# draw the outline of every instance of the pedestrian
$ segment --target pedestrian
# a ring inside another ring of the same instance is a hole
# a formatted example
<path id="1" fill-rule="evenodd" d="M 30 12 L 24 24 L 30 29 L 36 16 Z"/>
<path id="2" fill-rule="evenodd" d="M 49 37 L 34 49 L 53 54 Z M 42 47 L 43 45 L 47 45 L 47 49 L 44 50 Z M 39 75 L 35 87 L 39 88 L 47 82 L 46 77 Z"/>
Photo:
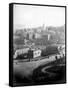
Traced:
<path id="1" fill-rule="evenodd" d="M 57 60 L 57 56 L 55 56 L 56 61 Z"/>

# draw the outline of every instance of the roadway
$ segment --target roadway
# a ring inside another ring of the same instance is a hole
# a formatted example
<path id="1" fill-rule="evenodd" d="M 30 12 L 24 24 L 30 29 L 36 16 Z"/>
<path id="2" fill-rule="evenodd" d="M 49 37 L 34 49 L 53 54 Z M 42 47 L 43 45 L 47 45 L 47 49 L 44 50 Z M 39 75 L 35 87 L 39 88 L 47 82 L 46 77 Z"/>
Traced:
<path id="1" fill-rule="evenodd" d="M 29 61 L 24 61 L 23 63 L 23 60 L 14 60 L 14 64 L 13 65 L 14 69 L 14 73 L 17 74 L 19 74 L 24 77 L 27 77 L 33 74 L 33 70 L 39 67 L 40 66 L 44 65 L 48 63 L 56 60 L 55 56 L 56 56 L 56 54 L 49 57 L 50 58 L 47 57 L 42 59 L 36 60 L 38 61 L 33 60 Z M 57 54 L 57 59 L 61 58 L 59 57 L 61 56 L 62 58 L 62 54 L 58 55 L 60 54 Z"/>

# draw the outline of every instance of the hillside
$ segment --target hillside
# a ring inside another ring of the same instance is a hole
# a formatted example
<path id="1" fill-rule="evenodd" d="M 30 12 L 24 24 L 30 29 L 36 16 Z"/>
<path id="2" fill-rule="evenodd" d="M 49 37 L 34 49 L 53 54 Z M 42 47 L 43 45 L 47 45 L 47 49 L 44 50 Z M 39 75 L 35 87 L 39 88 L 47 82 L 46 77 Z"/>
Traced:
<path id="1" fill-rule="evenodd" d="M 44 28 L 46 29 L 41 28 L 37 29 L 39 28 L 32 28 L 28 29 L 30 28 L 24 29 L 20 29 L 15 31 L 14 34 L 13 38 L 14 40 L 13 39 L 14 43 L 14 49 L 15 47 L 17 50 L 17 46 L 19 49 L 19 45 L 22 49 L 21 45 L 22 46 L 26 44 L 30 44 L 29 43 L 31 44 L 33 43 L 36 45 L 34 46 L 39 45 L 43 45 L 41 46 L 46 45 L 57 44 L 55 43 L 60 44 L 64 44 L 65 42 L 65 26 L 58 27 L 54 27 L 50 26 L 48 27 Z"/>

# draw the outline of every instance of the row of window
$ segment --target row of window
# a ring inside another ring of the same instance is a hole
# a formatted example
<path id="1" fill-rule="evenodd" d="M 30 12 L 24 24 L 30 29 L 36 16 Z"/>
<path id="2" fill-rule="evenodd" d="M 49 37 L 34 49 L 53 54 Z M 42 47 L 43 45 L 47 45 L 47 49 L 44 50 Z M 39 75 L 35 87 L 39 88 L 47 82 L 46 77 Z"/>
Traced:
<path id="1" fill-rule="evenodd" d="M 42 53 L 40 52 L 34 52 L 34 55 L 40 55 Z"/>

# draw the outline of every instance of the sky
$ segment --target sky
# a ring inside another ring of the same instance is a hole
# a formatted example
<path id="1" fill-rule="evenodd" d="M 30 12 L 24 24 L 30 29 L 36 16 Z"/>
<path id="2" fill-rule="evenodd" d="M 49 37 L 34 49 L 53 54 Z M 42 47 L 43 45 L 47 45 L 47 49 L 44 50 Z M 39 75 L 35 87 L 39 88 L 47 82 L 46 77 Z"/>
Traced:
<path id="1" fill-rule="evenodd" d="M 13 18 L 14 30 L 18 29 L 19 28 L 24 28 L 22 27 L 27 28 L 29 28 L 41 26 L 44 24 L 46 26 L 44 27 L 49 26 L 61 26 L 65 24 L 65 8 L 63 7 L 53 7 L 43 6 L 39 6 L 25 5 L 21 5 L 15 4 L 13 10 L 14 14 L 13 12 Z"/>

